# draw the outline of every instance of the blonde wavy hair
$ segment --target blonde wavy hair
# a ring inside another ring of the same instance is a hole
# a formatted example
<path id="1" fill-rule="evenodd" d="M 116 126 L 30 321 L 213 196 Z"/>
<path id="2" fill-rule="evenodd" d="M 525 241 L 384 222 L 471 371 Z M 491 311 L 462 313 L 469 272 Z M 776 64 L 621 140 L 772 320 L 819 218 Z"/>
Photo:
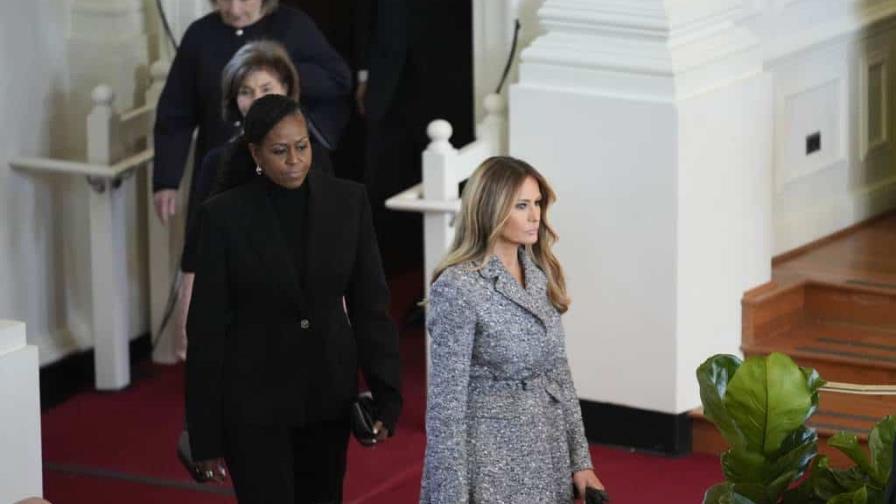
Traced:
<path id="1" fill-rule="evenodd" d="M 484 267 L 489 253 L 500 236 L 502 228 L 509 217 L 517 194 L 526 179 L 531 176 L 537 183 L 542 197 L 540 223 L 537 242 L 526 246 L 526 253 L 544 272 L 547 278 L 547 294 L 552 305 L 561 313 L 566 312 L 570 303 L 566 290 L 565 280 L 562 268 L 551 250 L 558 237 L 548 221 L 548 209 L 556 199 L 556 195 L 544 177 L 533 167 L 524 161 L 512 157 L 496 156 L 484 161 L 468 180 L 462 194 L 460 211 L 456 218 L 456 231 L 453 243 L 448 253 L 433 273 L 432 283 L 448 268 L 455 265 L 471 262 L 478 268 Z"/>

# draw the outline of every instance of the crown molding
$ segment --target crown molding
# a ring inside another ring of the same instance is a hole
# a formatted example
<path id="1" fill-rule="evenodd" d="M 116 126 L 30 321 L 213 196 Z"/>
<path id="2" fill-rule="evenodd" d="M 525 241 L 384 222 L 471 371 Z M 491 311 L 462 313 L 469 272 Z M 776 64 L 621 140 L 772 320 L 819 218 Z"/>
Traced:
<path id="1" fill-rule="evenodd" d="M 545 31 L 521 55 L 521 85 L 585 88 L 590 92 L 643 99 L 668 101 L 686 98 L 762 71 L 761 45 L 756 35 L 736 23 L 751 13 L 742 0 L 547 0 L 538 14 Z"/>

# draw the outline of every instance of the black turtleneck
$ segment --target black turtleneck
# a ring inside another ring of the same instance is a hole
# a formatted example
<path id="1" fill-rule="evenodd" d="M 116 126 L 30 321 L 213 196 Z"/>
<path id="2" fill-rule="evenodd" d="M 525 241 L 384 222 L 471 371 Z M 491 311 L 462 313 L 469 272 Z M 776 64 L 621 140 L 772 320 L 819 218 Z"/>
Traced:
<path id="1" fill-rule="evenodd" d="M 289 189 L 276 184 L 265 177 L 268 193 L 282 233 L 289 256 L 293 258 L 297 276 L 301 287 L 305 285 L 307 238 L 308 206 L 309 192 L 307 178 L 301 186 L 295 189 Z"/>

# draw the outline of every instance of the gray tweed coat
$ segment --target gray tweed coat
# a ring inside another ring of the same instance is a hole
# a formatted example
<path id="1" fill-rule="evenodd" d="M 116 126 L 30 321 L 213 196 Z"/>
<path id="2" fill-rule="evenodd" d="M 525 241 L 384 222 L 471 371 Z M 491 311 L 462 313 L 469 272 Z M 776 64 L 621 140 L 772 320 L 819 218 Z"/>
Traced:
<path id="1" fill-rule="evenodd" d="M 469 264 L 448 268 L 432 286 L 427 326 L 431 337 L 431 369 L 426 420 L 427 442 L 420 503 L 427 504 L 570 504 L 572 497 L 571 473 L 592 467 L 580 411 L 569 368 L 560 316 L 547 297 L 545 273 L 521 250 L 520 257 L 527 285 L 524 289 L 493 255 L 480 270 Z"/>

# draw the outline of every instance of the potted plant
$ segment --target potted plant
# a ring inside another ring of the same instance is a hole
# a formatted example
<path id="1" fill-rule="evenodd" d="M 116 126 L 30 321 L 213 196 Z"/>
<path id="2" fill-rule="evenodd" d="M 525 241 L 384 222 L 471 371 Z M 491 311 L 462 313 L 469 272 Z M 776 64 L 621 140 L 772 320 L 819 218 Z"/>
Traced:
<path id="1" fill-rule="evenodd" d="M 854 434 L 838 433 L 829 440 L 829 445 L 843 451 L 856 465 L 847 469 L 831 468 L 825 456 L 817 457 L 817 433 L 805 423 L 818 408 L 818 391 L 825 383 L 814 369 L 800 368 L 785 354 L 773 353 L 766 356 L 750 357 L 744 361 L 733 355 L 715 355 L 703 363 L 697 371 L 705 417 L 714 423 L 730 446 L 720 457 L 725 481 L 711 487 L 704 496 L 704 504 L 804 504 L 883 504 L 883 495 L 890 471 L 896 419 L 887 417 L 880 421 L 869 434 L 870 459 Z"/>

